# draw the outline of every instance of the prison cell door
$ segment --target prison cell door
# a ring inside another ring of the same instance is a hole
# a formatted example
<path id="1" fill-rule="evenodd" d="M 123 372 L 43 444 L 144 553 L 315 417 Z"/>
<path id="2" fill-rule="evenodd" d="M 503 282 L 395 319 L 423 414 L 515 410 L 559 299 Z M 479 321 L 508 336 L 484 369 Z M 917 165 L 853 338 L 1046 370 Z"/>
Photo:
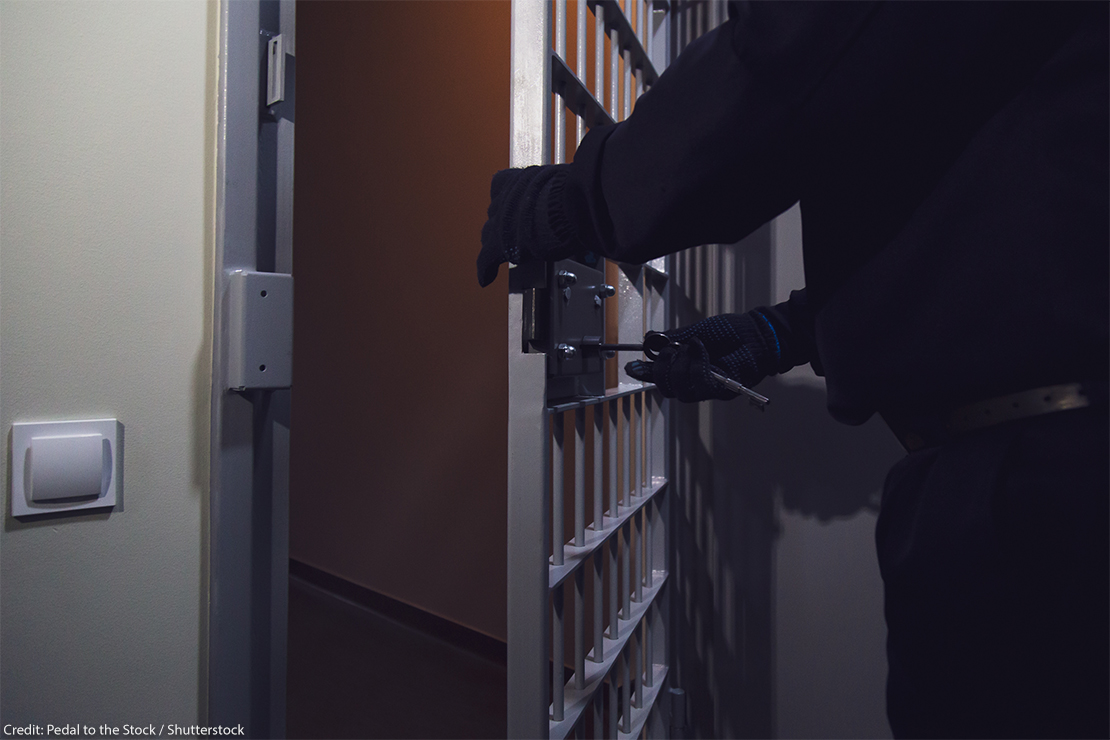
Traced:
<path id="1" fill-rule="evenodd" d="M 509 330 L 508 737 L 633 737 L 666 735 L 660 696 L 669 676 L 667 516 L 673 494 L 668 478 L 666 404 L 655 388 L 626 376 L 623 365 L 640 354 L 625 351 L 607 359 L 586 337 L 621 343 L 639 343 L 646 332 L 668 327 L 669 260 L 660 259 L 644 266 L 594 262 L 568 260 L 538 269 L 522 266 L 510 270 Z M 722 3 L 639 0 L 514 0 L 512 10 L 511 166 L 567 162 L 588 128 L 623 120 L 681 46 L 723 19 Z"/>

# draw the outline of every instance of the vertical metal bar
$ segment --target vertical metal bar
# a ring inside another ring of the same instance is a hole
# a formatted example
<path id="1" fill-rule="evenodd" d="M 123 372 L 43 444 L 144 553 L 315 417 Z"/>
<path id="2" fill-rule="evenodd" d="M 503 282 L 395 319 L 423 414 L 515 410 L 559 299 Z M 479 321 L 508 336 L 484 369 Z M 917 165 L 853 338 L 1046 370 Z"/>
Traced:
<path id="1" fill-rule="evenodd" d="M 609 539 L 609 583 L 610 587 L 609 602 L 609 638 L 615 641 L 619 634 L 619 594 L 618 543 L 616 535 Z"/>
<path id="2" fill-rule="evenodd" d="M 574 685 L 577 690 L 585 689 L 585 575 L 584 568 L 579 567 L 575 572 L 574 577 L 575 598 L 574 617 Z"/>
<path id="3" fill-rule="evenodd" d="M 595 79 L 594 94 L 597 100 L 604 105 L 605 98 L 604 83 L 604 71 L 605 11 L 601 3 L 594 6 L 595 22 Z"/>
<path id="4" fill-rule="evenodd" d="M 630 733 L 631 729 L 631 678 L 630 667 L 631 657 L 627 643 L 622 652 L 621 670 L 622 676 L 621 706 L 622 710 L 621 715 L 621 729 L 625 734 Z"/>
<path id="5" fill-rule="evenodd" d="M 618 680 L 622 672 L 622 665 L 624 658 L 623 651 L 618 654 L 614 665 L 609 674 L 609 717 L 607 737 L 616 740 L 618 736 L 618 722 L 620 710 L 618 684 Z"/>
<path id="6" fill-rule="evenodd" d="M 644 682 L 647 687 L 652 687 L 654 684 L 654 661 L 653 620 L 655 611 L 657 607 L 655 603 L 649 606 L 645 618 L 645 661 Z"/>
<path id="7" fill-rule="evenodd" d="M 613 518 L 617 517 L 619 513 L 619 498 L 618 475 L 619 462 L 618 449 L 618 408 L 619 402 L 615 399 L 606 402 L 609 412 L 609 483 L 609 516 Z"/>
<path id="8" fill-rule="evenodd" d="M 553 614 L 552 625 L 552 679 L 553 699 L 551 713 L 551 719 L 557 722 L 564 720 L 565 691 L 564 676 L 565 649 L 564 644 L 564 595 L 563 586 L 558 586 L 552 592 L 552 610 Z"/>
<path id="9" fill-rule="evenodd" d="M 595 531 L 602 531 L 604 527 L 604 467 L 603 463 L 604 417 L 602 404 L 597 404 L 592 407 L 594 425 L 593 432 L 593 458 L 594 462 L 593 469 L 593 527 Z"/>
<path id="10" fill-rule="evenodd" d="M 553 162 L 556 164 L 563 164 L 566 160 L 566 110 L 565 101 L 561 91 L 556 92 L 556 104 L 554 112 L 554 143 Z"/>
<path id="11" fill-rule="evenodd" d="M 631 591 L 630 562 L 631 558 L 630 545 L 631 525 L 627 520 L 621 528 L 621 572 L 621 585 L 622 613 L 625 620 L 629 619 L 631 614 Z"/>
<path id="12" fill-rule="evenodd" d="M 654 537 L 654 525 L 655 511 L 657 504 L 656 499 L 653 498 L 645 507 L 645 547 L 646 553 L 645 574 L 646 586 L 651 589 L 654 584 L 653 569 Z"/>
<path id="13" fill-rule="evenodd" d="M 632 598 L 636 602 L 642 602 L 643 598 L 643 592 L 642 587 L 643 583 L 642 570 L 643 559 L 642 552 L 644 543 L 642 519 L 644 515 L 643 509 L 632 517 L 633 524 L 635 531 L 635 544 L 633 550 L 632 574 L 634 579 L 632 584 L 633 592 Z"/>
<path id="14" fill-rule="evenodd" d="M 548 709 L 550 701 L 549 638 L 550 615 L 548 577 L 548 559 L 551 548 L 551 531 L 548 521 L 551 503 L 551 437 L 548 415 L 544 407 L 546 367 L 544 354 L 519 352 L 523 310 L 523 293 L 510 293 L 509 298 L 508 342 L 509 350 L 508 600 L 507 619 L 507 728 L 509 737 L 546 737 L 548 730 Z"/>
<path id="15" fill-rule="evenodd" d="M 635 643 L 634 655 L 636 664 L 633 672 L 634 680 L 634 698 L 633 703 L 635 707 L 643 707 L 643 676 L 644 672 L 643 649 L 643 620 L 637 626 L 633 638 Z"/>
<path id="16" fill-rule="evenodd" d="M 632 76 L 631 53 L 631 49 L 624 49 L 623 54 L 624 68 L 623 93 L 622 120 L 631 114 L 632 91 Z"/>
<path id="17" fill-rule="evenodd" d="M 610 38 L 610 70 L 609 111 L 614 120 L 619 122 L 624 117 L 620 115 L 618 107 L 619 81 L 619 35 L 615 26 L 609 30 Z"/>
<path id="18" fill-rule="evenodd" d="M 593 564 L 593 586 L 594 608 L 593 642 L 594 646 L 594 661 L 601 664 L 604 660 L 604 606 L 603 577 L 604 563 L 601 549 L 594 553 L 592 560 Z"/>
<path id="19" fill-rule="evenodd" d="M 584 547 L 585 527 L 585 437 L 586 430 L 585 419 L 585 408 L 580 407 L 575 410 L 575 457 L 574 522 L 574 546 L 579 547 Z"/>
<path id="20" fill-rule="evenodd" d="M 586 42 L 586 20 L 587 0 L 578 0 L 577 5 L 576 40 L 576 61 L 577 75 L 584 85 L 587 83 Z"/>
<path id="21" fill-rule="evenodd" d="M 645 447 L 643 443 L 643 392 L 635 394 L 632 401 L 633 409 L 633 427 L 632 434 L 634 438 L 633 452 L 634 468 L 634 476 L 632 482 L 632 489 L 635 496 L 643 495 L 642 487 L 646 484 L 643 475 L 643 459 Z"/>
<path id="22" fill-rule="evenodd" d="M 565 542 L 564 531 L 564 466 L 565 462 L 564 445 L 564 413 L 558 411 L 552 415 L 552 432 L 553 450 L 552 473 L 552 563 L 557 566 L 564 564 L 564 546 Z"/>
<path id="23" fill-rule="evenodd" d="M 567 0 L 555 0 L 555 50 L 558 56 L 565 62 L 567 56 L 566 51 L 566 4 Z"/>
<path id="24" fill-rule="evenodd" d="M 630 506 L 632 502 L 628 496 L 633 486 L 633 464 L 632 442 L 633 436 L 631 432 L 632 425 L 631 412 L 631 400 L 629 396 L 624 396 L 621 400 L 624 424 L 623 428 L 622 441 L 624 445 L 624 474 L 622 496 L 624 505 Z"/>

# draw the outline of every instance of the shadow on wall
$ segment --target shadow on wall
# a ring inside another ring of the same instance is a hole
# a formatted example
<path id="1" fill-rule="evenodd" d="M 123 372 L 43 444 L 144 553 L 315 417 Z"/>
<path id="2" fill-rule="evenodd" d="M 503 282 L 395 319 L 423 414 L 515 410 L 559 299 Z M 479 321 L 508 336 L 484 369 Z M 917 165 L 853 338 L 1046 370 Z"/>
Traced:
<path id="1" fill-rule="evenodd" d="M 742 400 L 687 405 L 673 402 L 675 504 L 673 514 L 674 626 L 676 630 L 675 681 L 688 696 L 689 737 L 776 737 L 778 708 L 805 706 L 805 697 L 777 696 L 793 690 L 775 681 L 784 657 L 776 658 L 776 556 L 782 557 L 780 516 L 788 513 L 825 524 L 877 510 L 886 469 L 903 453 L 896 440 L 878 417 L 857 428 L 838 423 L 827 412 L 824 384 L 799 382 L 794 377 L 765 379 L 758 388 L 773 401 L 763 414 Z M 674 325 L 683 326 L 715 313 L 770 304 L 769 277 L 774 235 L 761 229 L 729 257 L 721 247 L 724 278 L 718 286 L 706 289 L 705 253 L 678 264 L 672 302 Z M 843 706 L 838 710 L 853 717 L 827 718 L 816 708 L 805 719 L 808 726 L 884 727 L 881 688 L 870 706 Z M 881 656 L 848 665 L 814 666 L 822 671 L 853 682 L 852 669 L 881 684 L 885 669 Z M 835 630 L 836 616 L 813 614 L 801 617 L 809 630 Z M 880 589 L 867 573 L 846 573 L 843 588 Z M 847 545 L 866 549 L 873 559 L 870 537 Z M 881 654 L 882 634 L 875 634 L 877 653 Z"/>
<path id="2" fill-rule="evenodd" d="M 891 433 L 876 419 L 861 427 L 848 427 L 834 421 L 826 412 L 824 391 L 811 385 L 789 384 L 772 378 L 760 384 L 760 390 L 774 400 L 764 414 L 740 401 L 680 407 L 675 410 L 678 491 L 675 514 L 678 637 L 681 641 L 679 683 L 690 698 L 691 728 L 696 735 L 724 737 L 775 737 L 775 627 L 774 558 L 779 529 L 779 508 L 824 522 L 876 510 L 884 474 L 898 451 Z M 703 440 L 702 429 L 711 430 L 710 440 Z"/>

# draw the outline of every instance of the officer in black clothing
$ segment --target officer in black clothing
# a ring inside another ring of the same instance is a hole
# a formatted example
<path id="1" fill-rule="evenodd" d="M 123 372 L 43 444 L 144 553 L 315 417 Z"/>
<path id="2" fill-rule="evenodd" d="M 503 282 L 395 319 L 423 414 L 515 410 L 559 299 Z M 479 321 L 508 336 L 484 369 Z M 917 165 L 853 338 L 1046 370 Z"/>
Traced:
<path id="1" fill-rule="evenodd" d="M 680 343 L 653 362 L 631 363 L 629 373 L 684 401 L 733 397 L 707 374 L 712 365 L 747 385 L 808 361 L 826 377 L 830 413 L 850 425 L 880 412 L 909 452 L 888 474 L 876 533 L 888 629 L 888 716 L 896 737 L 1108 737 L 1110 582 L 1107 378 L 1110 373 L 1110 191 L 1109 5 L 1102 3 L 868 3 L 732 3 L 727 23 L 692 43 L 649 91 L 626 122 L 591 130 L 570 164 L 501 171 L 494 178 L 477 270 L 483 286 L 494 280 L 500 263 L 559 259 L 587 252 L 636 263 L 702 243 L 737 241 L 800 200 L 803 221 L 806 288 L 781 305 L 715 317 L 667 334 Z"/>

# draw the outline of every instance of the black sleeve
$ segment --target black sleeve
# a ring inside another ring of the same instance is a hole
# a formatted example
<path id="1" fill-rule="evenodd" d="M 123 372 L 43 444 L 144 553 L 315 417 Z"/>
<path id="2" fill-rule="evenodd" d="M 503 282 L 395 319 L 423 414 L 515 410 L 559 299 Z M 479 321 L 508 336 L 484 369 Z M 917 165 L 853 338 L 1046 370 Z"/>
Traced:
<path id="1" fill-rule="evenodd" d="M 569 223 L 581 248 L 624 261 L 639 262 L 700 244 L 736 242 L 801 199 L 804 207 L 808 187 L 835 188 L 838 174 L 854 157 L 873 158 L 892 147 L 929 146 L 931 139 L 974 130 L 1035 68 L 1068 21 L 1070 3 L 798 2 L 743 2 L 728 22 L 693 42 L 638 101 L 634 113 L 622 123 L 589 131 L 566 173 L 559 205 L 566 212 L 550 216 L 553 223 Z"/>

